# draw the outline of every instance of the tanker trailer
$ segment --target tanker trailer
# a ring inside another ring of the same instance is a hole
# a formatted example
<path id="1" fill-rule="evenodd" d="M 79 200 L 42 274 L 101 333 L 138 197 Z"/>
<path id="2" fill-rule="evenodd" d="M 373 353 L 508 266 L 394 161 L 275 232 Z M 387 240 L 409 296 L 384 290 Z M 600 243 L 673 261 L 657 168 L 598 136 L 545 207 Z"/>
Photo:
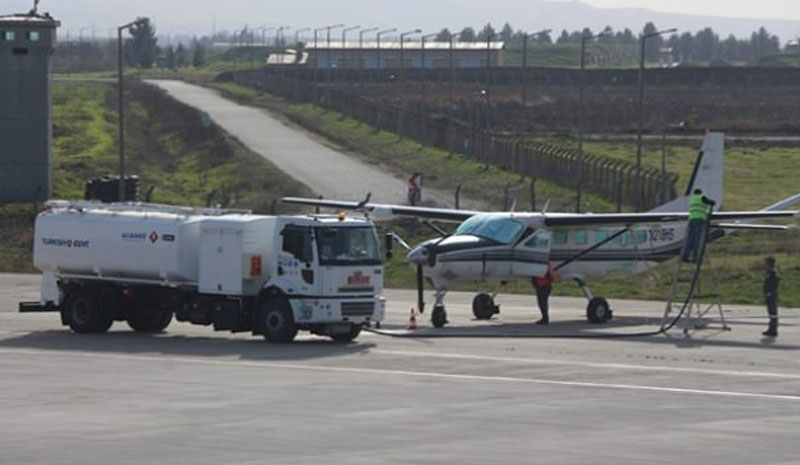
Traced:
<path id="1" fill-rule="evenodd" d="M 271 342 L 289 342 L 302 330 L 343 342 L 355 339 L 363 326 L 383 319 L 384 311 L 382 262 L 375 227 L 369 219 L 316 215 L 276 216 L 255 215 L 245 211 L 196 208 L 134 203 L 109 204 L 81 201 L 51 201 L 36 220 L 34 239 L 34 265 L 43 272 L 40 301 L 20 303 L 20 312 L 60 312 L 62 323 L 77 333 L 98 333 L 107 331 L 115 321 L 124 321 L 137 332 L 157 332 L 165 330 L 172 320 L 210 326 L 217 330 L 258 333 Z"/>

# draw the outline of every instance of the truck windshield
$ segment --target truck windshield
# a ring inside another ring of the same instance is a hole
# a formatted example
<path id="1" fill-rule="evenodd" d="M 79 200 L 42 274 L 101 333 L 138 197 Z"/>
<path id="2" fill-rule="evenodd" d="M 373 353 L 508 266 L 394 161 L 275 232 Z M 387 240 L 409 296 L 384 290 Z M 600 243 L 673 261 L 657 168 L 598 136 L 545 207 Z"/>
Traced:
<path id="1" fill-rule="evenodd" d="M 463 222 L 456 230 L 455 235 L 471 235 L 495 241 L 504 244 L 510 244 L 524 228 L 522 224 L 508 217 L 483 215 L 476 215 Z"/>
<path id="2" fill-rule="evenodd" d="M 370 227 L 329 227 L 329 228 L 316 228 L 316 240 L 321 265 L 378 265 L 382 263 L 378 242 L 374 228 Z"/>

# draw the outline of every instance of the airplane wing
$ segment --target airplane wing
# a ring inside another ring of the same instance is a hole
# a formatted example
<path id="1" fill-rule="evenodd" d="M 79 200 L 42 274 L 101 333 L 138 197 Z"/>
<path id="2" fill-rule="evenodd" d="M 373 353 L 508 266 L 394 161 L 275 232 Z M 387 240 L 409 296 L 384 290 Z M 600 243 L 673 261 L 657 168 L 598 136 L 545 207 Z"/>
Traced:
<path id="1" fill-rule="evenodd" d="M 547 213 L 545 217 L 545 226 L 561 226 L 606 224 L 640 224 L 684 221 L 688 221 L 688 213 L 678 212 L 666 212 L 662 213 L 649 212 L 645 213 L 588 214 Z M 753 219 L 788 218 L 800 216 L 800 211 L 776 211 L 751 211 L 729 212 L 714 212 L 712 219 L 718 221 L 729 221 Z"/>
<path id="2" fill-rule="evenodd" d="M 371 214 L 374 220 L 388 219 L 394 216 L 407 216 L 453 222 L 461 222 L 477 214 L 484 213 L 479 211 L 423 207 L 383 204 L 362 203 L 349 201 L 340 201 L 305 198 L 285 197 L 280 200 L 285 203 L 296 204 L 335 209 L 365 211 Z"/>

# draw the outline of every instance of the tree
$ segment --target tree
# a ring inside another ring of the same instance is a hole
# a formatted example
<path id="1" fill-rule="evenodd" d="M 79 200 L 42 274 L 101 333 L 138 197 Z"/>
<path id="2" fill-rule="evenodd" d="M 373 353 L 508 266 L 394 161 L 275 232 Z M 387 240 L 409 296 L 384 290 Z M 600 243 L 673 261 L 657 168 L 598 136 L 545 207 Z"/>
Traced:
<path id="1" fill-rule="evenodd" d="M 141 68 L 151 68 L 155 62 L 158 54 L 157 40 L 155 36 L 156 32 L 155 29 L 147 18 L 137 18 L 137 23 L 128 30 L 132 37 L 131 42 L 131 46 L 134 63 Z"/>
<path id="2" fill-rule="evenodd" d="M 176 69 L 176 54 L 174 49 L 171 45 L 166 48 L 165 53 L 165 57 L 164 66 L 169 69 Z"/>
<path id="3" fill-rule="evenodd" d="M 197 68 L 204 66 L 206 61 L 206 57 L 205 48 L 202 43 L 199 42 L 195 39 L 193 42 L 193 50 L 192 65 Z"/>
<path id="4" fill-rule="evenodd" d="M 500 33 L 500 39 L 505 42 L 509 43 L 512 42 L 513 37 L 514 35 L 514 31 L 510 24 L 509 23 L 505 23 Z"/>
<path id="5" fill-rule="evenodd" d="M 187 64 L 187 52 L 183 44 L 180 42 L 176 49 L 175 54 L 175 66 L 178 68 L 184 68 Z"/>
<path id="6" fill-rule="evenodd" d="M 492 39 L 496 37 L 496 32 L 490 23 L 487 23 L 477 35 L 477 41 L 484 42 L 488 40 Z"/>
<path id="7" fill-rule="evenodd" d="M 450 32 L 448 28 L 443 28 L 435 37 L 435 41 L 440 42 L 449 42 L 451 38 L 452 33 Z"/>
<path id="8" fill-rule="evenodd" d="M 661 36 L 650 36 L 645 43 L 645 61 L 657 61 L 659 57 L 660 49 L 663 43 Z M 658 30 L 653 22 L 647 22 L 642 31 L 642 36 L 656 33 Z"/>
<path id="9" fill-rule="evenodd" d="M 471 27 L 465 27 L 461 32 L 459 38 L 460 42 L 474 42 L 476 39 L 476 35 L 475 30 Z"/>
<path id="10" fill-rule="evenodd" d="M 563 29 L 561 33 L 556 42 L 556 43 L 561 44 L 568 43 L 570 39 L 570 36 L 566 29 Z"/>

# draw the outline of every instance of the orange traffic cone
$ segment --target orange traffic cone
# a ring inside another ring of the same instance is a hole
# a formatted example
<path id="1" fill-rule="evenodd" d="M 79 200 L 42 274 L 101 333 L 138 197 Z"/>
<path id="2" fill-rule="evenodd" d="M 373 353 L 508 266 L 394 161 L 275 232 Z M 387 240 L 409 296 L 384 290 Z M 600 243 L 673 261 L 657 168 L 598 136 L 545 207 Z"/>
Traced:
<path id="1" fill-rule="evenodd" d="M 407 329 L 409 331 L 414 331 L 418 329 L 414 309 L 412 308 L 410 312 L 410 317 L 408 322 Z"/>

